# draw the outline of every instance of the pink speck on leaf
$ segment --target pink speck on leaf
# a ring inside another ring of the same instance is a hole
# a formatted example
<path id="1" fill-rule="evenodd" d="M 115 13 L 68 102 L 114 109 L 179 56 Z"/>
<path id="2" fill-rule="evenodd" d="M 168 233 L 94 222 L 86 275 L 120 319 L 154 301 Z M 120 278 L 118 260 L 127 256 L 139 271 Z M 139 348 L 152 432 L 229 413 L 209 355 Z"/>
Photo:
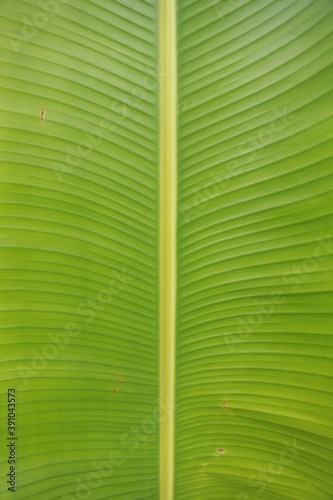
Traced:
<path id="1" fill-rule="evenodd" d="M 217 449 L 218 453 L 223 454 L 224 453 L 224 449 L 220 448 Z"/>

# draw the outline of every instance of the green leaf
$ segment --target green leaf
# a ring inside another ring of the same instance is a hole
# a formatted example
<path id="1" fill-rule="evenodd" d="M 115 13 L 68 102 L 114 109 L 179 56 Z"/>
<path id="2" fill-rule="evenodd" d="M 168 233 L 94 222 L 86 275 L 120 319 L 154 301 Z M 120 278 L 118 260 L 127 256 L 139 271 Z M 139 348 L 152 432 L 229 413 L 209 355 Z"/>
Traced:
<path id="1" fill-rule="evenodd" d="M 10 445 L 14 440 L 16 500 L 98 500 L 107 499 L 216 500 L 220 498 L 242 500 L 328 499 L 332 498 L 332 277 L 333 228 L 332 205 L 332 41 L 333 3 L 329 0 L 80 0 L 2 0 L 0 24 L 0 117 L 1 393 L 0 496 L 10 500 Z"/>

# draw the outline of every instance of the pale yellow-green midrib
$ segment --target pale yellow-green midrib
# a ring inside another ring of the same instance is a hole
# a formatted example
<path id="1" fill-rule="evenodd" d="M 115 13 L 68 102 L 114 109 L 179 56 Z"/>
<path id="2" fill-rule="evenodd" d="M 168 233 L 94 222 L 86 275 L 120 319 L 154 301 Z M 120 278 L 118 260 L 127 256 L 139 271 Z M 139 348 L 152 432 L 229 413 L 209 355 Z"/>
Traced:
<path id="1" fill-rule="evenodd" d="M 176 152 L 177 122 L 176 33 L 176 0 L 160 0 L 160 14 L 159 18 L 160 30 L 160 48 L 159 52 L 160 64 L 160 72 L 159 76 L 160 86 L 160 185 L 160 409 L 160 500 L 172 500 L 173 496 L 174 476 L 174 410 L 175 368 L 175 317 L 176 295 L 176 215 L 177 193 L 177 156 Z"/>

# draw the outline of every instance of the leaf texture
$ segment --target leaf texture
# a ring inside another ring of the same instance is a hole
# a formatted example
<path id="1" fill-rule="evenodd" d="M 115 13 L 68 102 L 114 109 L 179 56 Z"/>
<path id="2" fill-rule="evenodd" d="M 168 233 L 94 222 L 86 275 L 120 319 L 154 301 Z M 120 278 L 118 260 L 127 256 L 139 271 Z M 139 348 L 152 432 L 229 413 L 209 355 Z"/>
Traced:
<path id="1" fill-rule="evenodd" d="M 175 499 L 187 499 L 330 499 L 332 494 L 332 335 L 332 179 L 332 3 L 328 1 L 237 1 L 213 2 L 181 0 L 178 4 L 179 180 L 177 356 L 176 385 Z"/>
<path id="2" fill-rule="evenodd" d="M 1 36 L 1 224 L 4 237 L 1 247 L 1 309 L 2 395 L 2 429 L 6 429 L 7 387 L 15 387 L 17 392 L 17 443 L 18 465 L 16 498 L 24 500 L 78 498 L 158 498 L 158 425 L 149 433 L 142 433 L 142 422 L 151 423 L 158 396 L 158 146 L 157 2 L 97 1 L 64 2 L 57 0 L 53 3 L 28 1 L 2 2 Z M 8 470 L 7 451 L 1 448 L 1 498 L 11 498 L 4 477 Z M 43 122 L 39 118 L 43 106 L 46 110 Z M 124 381 L 114 393 L 122 377 Z"/>
<path id="3" fill-rule="evenodd" d="M 166 499 L 160 488 L 160 432 L 168 411 L 160 402 L 160 357 L 160 190 L 160 85 L 169 77 L 161 71 L 159 53 L 161 0 L 44 0 L 2 0 L 0 24 L 0 126 L 1 384 L 0 418 L 4 444 L 8 420 L 7 388 L 16 388 L 17 500 L 47 500 Z M 178 157 L 176 309 L 174 459 L 174 500 L 283 500 L 332 499 L 332 276 L 333 228 L 332 205 L 332 44 L 333 3 L 329 0 L 177 0 Z M 13 498 L 7 489 L 8 451 L 5 445 L 0 450 L 0 498 Z"/>

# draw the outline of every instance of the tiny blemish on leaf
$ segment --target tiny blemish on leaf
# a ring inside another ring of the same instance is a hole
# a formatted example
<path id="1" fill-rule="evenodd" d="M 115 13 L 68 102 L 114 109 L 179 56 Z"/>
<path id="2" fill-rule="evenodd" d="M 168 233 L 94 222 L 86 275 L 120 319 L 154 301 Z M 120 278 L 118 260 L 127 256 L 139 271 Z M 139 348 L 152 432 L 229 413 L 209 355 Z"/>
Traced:
<path id="1" fill-rule="evenodd" d="M 112 392 L 117 392 L 121 384 L 124 383 L 124 379 L 121 377 L 119 373 L 116 374 L 120 376 L 120 381 L 116 387 Z"/>
<path id="2" fill-rule="evenodd" d="M 218 453 L 223 454 L 224 453 L 224 449 L 220 448 L 217 449 Z"/>

